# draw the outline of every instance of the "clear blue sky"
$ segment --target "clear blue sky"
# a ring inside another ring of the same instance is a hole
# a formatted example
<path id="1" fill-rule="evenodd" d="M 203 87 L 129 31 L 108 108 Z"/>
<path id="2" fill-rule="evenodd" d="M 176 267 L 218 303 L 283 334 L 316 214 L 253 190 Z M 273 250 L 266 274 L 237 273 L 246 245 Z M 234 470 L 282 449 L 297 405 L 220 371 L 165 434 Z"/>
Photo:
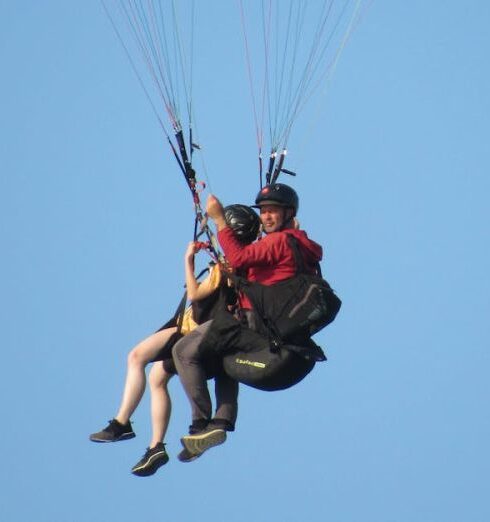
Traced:
<path id="1" fill-rule="evenodd" d="M 177 379 L 171 384 L 175 410 L 167 438 L 171 462 L 149 479 L 134 478 L 128 471 L 146 449 L 150 431 L 147 397 L 133 417 L 137 438 L 115 445 L 94 445 L 87 435 L 103 426 L 118 408 L 128 349 L 168 318 L 182 292 L 182 256 L 192 232 L 192 205 L 183 180 L 163 140 L 161 132 L 98 1 L 0 2 L 0 62 L 2 66 L 0 128 L 0 317 L 2 333 L 0 519 L 9 522 L 179 521 L 212 520 L 236 522 L 484 522 L 490 519 L 488 496 L 489 443 L 490 253 L 489 223 L 490 3 L 483 1 L 375 0 L 345 50 L 319 112 L 321 116 L 313 133 L 298 125 L 296 143 L 306 136 L 300 155 L 291 150 L 289 166 L 301 173 L 293 182 L 301 197 L 300 220 L 307 233 L 325 246 L 324 272 L 344 300 L 338 321 L 316 337 L 330 358 L 297 387 L 274 395 L 242 387 L 238 428 L 225 444 L 186 466 L 175 459 L 189 421 L 188 405 Z M 255 141 L 237 3 L 223 0 L 203 2 L 198 15 L 202 40 L 196 58 L 196 111 L 211 189 L 226 202 L 252 202 L 257 188 Z"/>

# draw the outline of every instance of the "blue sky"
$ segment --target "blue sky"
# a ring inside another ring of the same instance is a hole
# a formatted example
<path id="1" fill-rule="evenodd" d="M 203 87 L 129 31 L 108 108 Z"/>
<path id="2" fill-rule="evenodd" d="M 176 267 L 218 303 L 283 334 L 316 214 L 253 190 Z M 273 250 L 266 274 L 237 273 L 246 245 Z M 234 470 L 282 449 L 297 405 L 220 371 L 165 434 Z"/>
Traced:
<path id="1" fill-rule="evenodd" d="M 116 413 L 124 377 L 126 352 L 141 338 L 163 323 L 174 309 L 183 287 L 183 251 L 192 234 L 192 206 L 187 187 L 99 3 L 49 1 L 1 2 L 0 33 L 1 84 L 0 195 L 1 257 L 0 302 L 3 348 L 1 390 L 3 410 L 0 518 L 7 521 L 82 522 L 105 520 L 177 520 L 387 522 L 483 522 L 490 518 L 486 483 L 489 465 L 489 297 L 490 236 L 488 139 L 490 134 L 489 3 L 481 1 L 374 1 L 345 49 L 326 95 L 310 109 L 317 124 L 311 131 L 307 114 L 295 129 L 287 164 L 300 174 L 293 182 L 301 197 L 300 219 L 304 229 L 325 247 L 324 272 L 345 303 L 336 323 L 316 336 L 330 358 L 294 389 L 272 394 L 241 387 L 238 428 L 225 444 L 188 466 L 178 462 L 179 440 L 189 424 L 188 405 L 177 379 L 171 383 L 174 411 L 166 442 L 172 460 L 151 479 L 134 478 L 128 471 L 146 449 L 150 431 L 147 397 L 133 417 L 137 439 L 113 445 L 92 445 L 87 437 Z M 200 46 L 195 58 L 196 116 L 211 189 L 227 203 L 252 201 L 257 190 L 255 137 L 236 2 L 209 1 L 198 11 Z"/>

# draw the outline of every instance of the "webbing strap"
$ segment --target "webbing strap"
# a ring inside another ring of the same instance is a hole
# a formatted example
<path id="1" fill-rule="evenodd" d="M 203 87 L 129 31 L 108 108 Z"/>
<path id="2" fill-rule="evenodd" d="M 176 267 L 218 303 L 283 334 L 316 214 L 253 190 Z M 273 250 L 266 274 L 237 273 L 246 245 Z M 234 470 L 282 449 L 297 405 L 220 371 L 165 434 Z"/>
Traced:
<path id="1" fill-rule="evenodd" d="M 304 258 L 300 251 L 297 238 L 291 234 L 287 234 L 288 238 L 288 243 L 292 250 L 295 262 L 296 268 L 296 275 L 303 273 L 306 273 L 305 263 L 304 262 Z M 319 261 L 316 264 L 317 275 L 322 276 L 321 267 Z"/>
<path id="2" fill-rule="evenodd" d="M 187 300 L 187 291 L 185 291 L 179 303 L 175 312 L 174 316 L 176 320 L 177 333 L 181 333 L 183 322 L 184 314 L 186 306 Z"/>
<path id="3" fill-rule="evenodd" d="M 234 274 L 227 273 L 226 275 L 232 282 L 238 292 L 243 292 L 251 302 L 257 319 L 262 323 L 269 337 L 271 351 L 276 351 L 282 344 L 282 340 L 275 324 L 267 315 L 260 301 L 251 290 L 252 286 L 256 285 L 260 285 L 260 283 L 253 283 L 242 277 Z"/>

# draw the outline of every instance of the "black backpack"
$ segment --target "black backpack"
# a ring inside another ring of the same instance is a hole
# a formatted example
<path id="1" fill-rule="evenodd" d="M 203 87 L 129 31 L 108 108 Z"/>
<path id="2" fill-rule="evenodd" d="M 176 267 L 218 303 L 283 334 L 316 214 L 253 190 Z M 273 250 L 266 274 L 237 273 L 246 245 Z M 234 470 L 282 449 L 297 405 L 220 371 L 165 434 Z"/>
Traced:
<path id="1" fill-rule="evenodd" d="M 240 278 L 234 278 L 237 289 L 243 292 L 249 299 L 253 305 L 259 325 L 258 330 L 268 333 L 273 339 L 296 342 L 307 339 L 322 329 L 334 320 L 341 307 L 341 301 L 329 284 L 322 276 L 320 265 L 317 265 L 315 274 L 306 273 L 304 261 L 297 243 L 297 239 L 292 235 L 288 233 L 288 241 L 294 255 L 296 266 L 296 275 L 290 278 L 271 285 L 265 285 Z"/>

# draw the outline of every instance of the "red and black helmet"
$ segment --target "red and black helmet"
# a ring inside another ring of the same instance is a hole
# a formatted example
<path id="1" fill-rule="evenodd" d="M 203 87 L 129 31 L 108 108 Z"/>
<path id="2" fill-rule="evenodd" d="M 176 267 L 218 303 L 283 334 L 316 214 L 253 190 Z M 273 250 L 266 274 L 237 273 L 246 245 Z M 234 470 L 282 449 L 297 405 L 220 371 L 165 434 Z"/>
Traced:
<path id="1" fill-rule="evenodd" d="M 243 243 L 247 244 L 252 242 L 257 238 L 260 227 L 260 220 L 256 212 L 251 207 L 240 204 L 234 204 L 225 207 L 224 212 L 225 220 L 227 224 L 233 231 L 237 238 Z"/>
<path id="2" fill-rule="evenodd" d="M 259 208 L 264 205 L 276 205 L 293 209 L 295 216 L 299 207 L 299 199 L 295 190 L 289 186 L 281 183 L 273 183 L 275 184 L 267 185 L 261 189 L 256 198 L 254 206 Z"/>

